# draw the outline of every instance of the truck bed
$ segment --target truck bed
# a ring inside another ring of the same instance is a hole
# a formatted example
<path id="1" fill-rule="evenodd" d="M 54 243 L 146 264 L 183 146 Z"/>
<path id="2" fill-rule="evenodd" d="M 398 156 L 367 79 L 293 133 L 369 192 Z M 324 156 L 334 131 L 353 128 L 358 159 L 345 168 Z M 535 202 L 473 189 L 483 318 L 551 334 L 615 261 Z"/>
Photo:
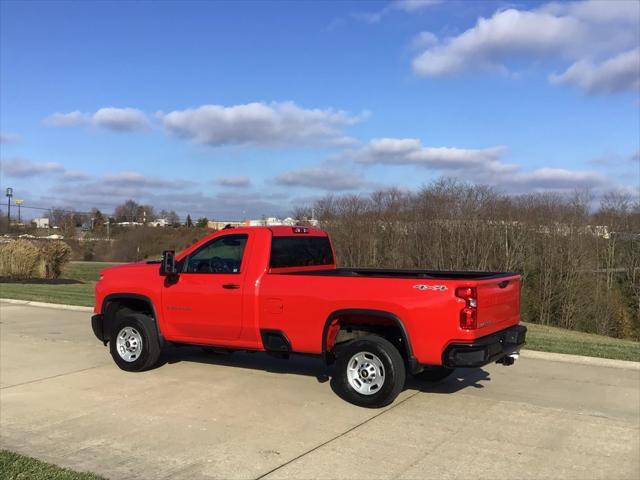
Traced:
<path id="1" fill-rule="evenodd" d="M 350 268 L 337 268 L 335 269 L 323 269 L 282 272 L 282 274 L 291 275 L 323 276 L 344 277 L 394 278 L 411 279 L 411 278 L 422 279 L 461 280 L 487 280 L 518 275 L 516 273 L 506 272 L 455 271 L 421 270 L 399 269 Z"/>

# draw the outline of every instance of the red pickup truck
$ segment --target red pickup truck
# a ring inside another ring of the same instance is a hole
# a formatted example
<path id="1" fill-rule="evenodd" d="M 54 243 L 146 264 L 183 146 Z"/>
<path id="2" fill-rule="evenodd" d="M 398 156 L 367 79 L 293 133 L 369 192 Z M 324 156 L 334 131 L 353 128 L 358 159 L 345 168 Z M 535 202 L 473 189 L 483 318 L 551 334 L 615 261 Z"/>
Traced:
<path id="1" fill-rule="evenodd" d="M 228 228 L 212 233 L 179 254 L 167 250 L 160 261 L 122 265 L 103 270 L 96 285 L 92 329 L 99 340 L 108 345 L 115 363 L 123 370 L 140 371 L 152 368 L 158 361 L 162 347 L 186 344 L 228 350 L 264 351 L 287 358 L 290 353 L 320 355 L 327 364 L 334 364 L 334 386 L 342 398 L 360 406 L 379 407 L 390 404 L 402 390 L 407 373 L 429 382 L 443 379 L 458 367 L 478 367 L 494 362 L 511 365 L 525 341 L 526 328 L 520 325 L 520 276 L 512 273 L 338 268 L 328 234 L 317 228 L 294 226 Z"/>

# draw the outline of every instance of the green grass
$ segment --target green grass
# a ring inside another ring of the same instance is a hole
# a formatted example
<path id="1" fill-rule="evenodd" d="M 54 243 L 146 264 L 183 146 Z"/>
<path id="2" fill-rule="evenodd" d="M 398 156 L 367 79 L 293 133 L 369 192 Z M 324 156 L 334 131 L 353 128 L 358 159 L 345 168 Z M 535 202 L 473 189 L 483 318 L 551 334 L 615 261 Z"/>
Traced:
<path id="1" fill-rule="evenodd" d="M 26 456 L 5 450 L 0 450 L 0 478 L 4 480 L 104 480 L 104 478 L 91 473 L 78 472 L 60 467 Z"/>
<path id="2" fill-rule="evenodd" d="M 623 340 L 605 336 L 528 323 L 524 323 L 528 328 L 526 349 L 544 351 L 623 360 L 640 361 L 640 342 L 629 340 Z"/>
<path id="3" fill-rule="evenodd" d="M 0 298 L 6 298 L 86 306 L 93 306 L 94 287 L 99 275 L 100 270 L 114 264 L 105 262 L 70 262 L 63 271 L 60 283 L 43 283 L 39 281 L 20 283 L 0 283 Z M 76 283 L 63 283 L 64 280 L 74 280 Z"/>

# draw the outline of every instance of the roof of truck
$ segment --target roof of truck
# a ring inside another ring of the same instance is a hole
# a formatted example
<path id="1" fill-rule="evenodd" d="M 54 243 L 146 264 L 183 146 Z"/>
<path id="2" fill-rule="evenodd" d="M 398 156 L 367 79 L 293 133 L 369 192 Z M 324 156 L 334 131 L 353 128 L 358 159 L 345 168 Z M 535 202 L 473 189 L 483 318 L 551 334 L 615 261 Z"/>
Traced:
<path id="1" fill-rule="evenodd" d="M 309 226 L 290 226 L 283 225 L 279 226 L 273 226 L 265 227 L 271 230 L 274 236 L 287 236 L 296 235 L 323 236 L 327 236 L 327 234 L 324 230 L 317 228 Z"/>
<path id="2" fill-rule="evenodd" d="M 247 226 L 242 225 L 238 226 L 228 226 L 220 230 L 217 230 L 208 235 L 214 235 L 220 232 L 227 230 L 231 232 L 235 231 L 244 232 L 254 230 L 270 230 L 273 236 L 289 236 L 296 235 L 319 236 L 328 236 L 327 232 L 319 228 L 308 226 L 295 225 L 295 226 L 284 225 L 268 226 Z"/>

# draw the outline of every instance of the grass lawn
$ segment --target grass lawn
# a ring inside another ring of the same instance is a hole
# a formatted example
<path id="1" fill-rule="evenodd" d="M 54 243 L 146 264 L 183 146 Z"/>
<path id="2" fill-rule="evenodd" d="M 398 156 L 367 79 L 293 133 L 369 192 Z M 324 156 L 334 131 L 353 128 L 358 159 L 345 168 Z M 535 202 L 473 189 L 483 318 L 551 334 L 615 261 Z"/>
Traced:
<path id="1" fill-rule="evenodd" d="M 528 323 L 524 323 L 528 328 L 526 349 L 569 354 L 625 360 L 640 361 L 640 342 L 629 340 L 623 340 L 599 335 Z"/>
<path id="2" fill-rule="evenodd" d="M 104 480 L 104 478 L 91 473 L 77 472 L 40 461 L 36 459 L 5 450 L 0 450 L 0 477 L 4 480 Z"/>
<path id="3" fill-rule="evenodd" d="M 64 269 L 60 279 L 51 283 L 47 283 L 42 280 L 26 281 L 22 283 L 0 283 L 0 298 L 7 298 L 86 306 L 93 306 L 94 285 L 98 278 L 100 270 L 114 264 L 103 262 L 70 262 Z"/>

